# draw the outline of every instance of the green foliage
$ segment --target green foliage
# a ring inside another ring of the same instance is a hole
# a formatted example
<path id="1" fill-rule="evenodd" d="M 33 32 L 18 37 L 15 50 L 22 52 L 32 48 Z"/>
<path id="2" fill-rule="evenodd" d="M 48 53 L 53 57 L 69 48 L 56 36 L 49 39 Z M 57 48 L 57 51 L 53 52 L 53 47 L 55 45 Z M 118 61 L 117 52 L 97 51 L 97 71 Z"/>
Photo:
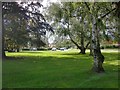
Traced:
<path id="1" fill-rule="evenodd" d="M 63 15 L 63 13 L 60 7 L 60 4 L 56 4 L 52 3 L 48 9 L 49 17 L 51 18 L 48 18 L 57 22 L 59 22 L 61 19 Z M 56 19 L 56 17 L 57 17 L 57 18 Z"/>
<path id="2" fill-rule="evenodd" d="M 87 20 L 90 19 L 87 12 L 85 11 L 87 11 L 85 6 L 84 3 L 80 3 L 68 2 L 63 2 L 60 4 L 51 4 L 51 5 L 48 10 L 49 10 L 48 12 L 48 16 L 49 14 L 51 18 L 49 19 L 54 18 L 51 20 L 55 20 L 54 23 L 58 23 L 55 25 L 58 26 L 54 28 L 56 28 L 56 34 L 57 34 L 62 37 L 63 36 L 67 36 L 65 37 L 69 36 L 70 38 L 70 35 L 72 39 L 76 42 L 78 42 L 78 45 L 80 45 L 81 38 L 82 39 L 84 38 L 86 44 L 87 39 L 88 41 L 90 36 L 89 35 L 90 32 L 88 31 L 90 31 L 89 28 L 90 27 L 88 22 Z M 87 23 L 85 22 L 87 21 Z M 54 17 L 51 17 L 52 16 Z"/>
<path id="3" fill-rule="evenodd" d="M 37 32 L 37 34 L 39 37 L 37 37 L 36 41 L 35 41 L 38 46 L 43 46 L 46 44 L 40 39 L 42 38 L 38 38 L 41 36 L 45 36 L 46 35 L 46 31 L 49 31 L 53 33 L 53 29 L 52 28 L 46 21 L 44 17 L 41 13 L 39 8 L 43 7 L 42 6 L 39 2 L 19 2 L 21 3 L 15 2 L 4 2 L 2 3 L 3 19 L 3 23 L 2 21 L 4 28 L 4 30 L 2 30 L 6 33 L 2 33 L 6 35 L 4 35 L 6 47 L 7 47 L 8 43 L 9 44 L 8 40 L 14 43 L 15 45 L 16 43 L 17 48 L 22 47 L 26 45 L 27 45 L 28 41 L 30 41 L 30 37 L 29 34 L 33 32 L 34 32 L 35 36 Z M 15 47 L 10 47 L 13 48 Z M 31 11 L 30 9 L 31 7 Z"/>
<path id="4" fill-rule="evenodd" d="M 13 16 L 9 14 L 7 15 L 5 15 L 4 19 L 6 22 L 4 26 L 5 32 L 4 30 L 5 35 L 4 36 L 5 44 L 5 48 L 9 50 L 14 49 L 16 49 L 20 47 L 21 46 L 23 46 L 28 43 L 26 42 L 29 40 L 28 33 L 26 29 L 26 23 L 24 19 L 19 17 L 20 16 Z M 21 18 L 22 21 L 20 21 Z"/>
<path id="5" fill-rule="evenodd" d="M 68 39 L 67 39 L 64 37 L 63 39 L 61 38 L 58 39 L 60 40 L 55 43 L 56 44 L 56 48 L 59 48 L 57 49 L 62 48 L 64 47 L 68 49 L 69 48 L 74 47 L 73 43 Z"/>

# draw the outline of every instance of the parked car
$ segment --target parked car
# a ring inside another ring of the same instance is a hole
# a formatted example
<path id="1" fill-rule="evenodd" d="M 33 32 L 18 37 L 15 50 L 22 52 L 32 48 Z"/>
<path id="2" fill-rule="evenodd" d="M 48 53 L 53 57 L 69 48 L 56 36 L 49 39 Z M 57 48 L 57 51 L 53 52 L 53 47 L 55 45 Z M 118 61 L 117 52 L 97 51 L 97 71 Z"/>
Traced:
<path id="1" fill-rule="evenodd" d="M 60 48 L 61 51 L 63 51 L 67 48 Z"/>
<path id="2" fill-rule="evenodd" d="M 57 49 L 56 48 L 52 48 L 52 51 L 56 51 Z"/>
<path id="3" fill-rule="evenodd" d="M 37 48 L 32 48 L 29 50 L 33 51 L 37 51 Z"/>

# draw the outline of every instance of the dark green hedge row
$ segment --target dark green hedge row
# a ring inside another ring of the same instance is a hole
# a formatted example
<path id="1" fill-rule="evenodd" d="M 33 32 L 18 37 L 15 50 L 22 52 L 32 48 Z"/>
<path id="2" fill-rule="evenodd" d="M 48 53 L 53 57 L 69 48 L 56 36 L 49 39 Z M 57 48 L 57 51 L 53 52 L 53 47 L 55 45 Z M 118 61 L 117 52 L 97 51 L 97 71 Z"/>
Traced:
<path id="1" fill-rule="evenodd" d="M 101 49 L 105 49 L 103 48 L 108 49 L 116 49 L 120 47 L 119 45 L 107 45 L 105 46 L 101 46 Z"/>

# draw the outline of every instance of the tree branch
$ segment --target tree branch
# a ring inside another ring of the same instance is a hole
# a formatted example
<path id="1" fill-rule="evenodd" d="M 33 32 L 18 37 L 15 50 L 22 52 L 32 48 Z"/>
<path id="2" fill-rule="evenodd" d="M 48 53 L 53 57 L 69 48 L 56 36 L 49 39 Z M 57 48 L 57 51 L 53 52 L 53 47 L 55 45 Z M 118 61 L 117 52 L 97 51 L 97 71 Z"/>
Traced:
<path id="1" fill-rule="evenodd" d="M 70 39 L 77 47 L 77 48 L 81 49 L 81 47 L 74 41 L 70 35 L 69 34 Z"/>
<path id="2" fill-rule="evenodd" d="M 113 9 L 105 14 L 106 15 L 101 16 L 101 18 L 103 18 L 109 14 L 117 8 L 115 8 Z M 86 1 L 85 4 L 89 11 L 90 11 L 90 7 L 88 5 Z"/>
<path id="3" fill-rule="evenodd" d="M 90 7 L 88 5 L 86 1 L 85 4 L 89 11 L 90 11 Z"/>
<path id="4" fill-rule="evenodd" d="M 113 9 L 105 14 L 106 15 L 101 16 L 101 18 L 103 18 L 109 14 L 117 8 L 115 8 Z"/>
<path id="5" fill-rule="evenodd" d="M 90 41 L 86 44 L 85 48 L 87 48 L 89 46 L 90 42 Z"/>

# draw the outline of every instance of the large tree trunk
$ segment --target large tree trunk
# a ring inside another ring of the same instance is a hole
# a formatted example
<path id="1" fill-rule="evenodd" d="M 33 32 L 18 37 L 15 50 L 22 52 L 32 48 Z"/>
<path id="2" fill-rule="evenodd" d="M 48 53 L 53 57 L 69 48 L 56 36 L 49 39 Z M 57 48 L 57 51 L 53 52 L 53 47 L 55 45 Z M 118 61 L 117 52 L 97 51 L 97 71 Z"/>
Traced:
<path id="1" fill-rule="evenodd" d="M 87 54 L 85 53 L 86 49 L 87 48 L 81 47 L 80 51 L 81 49 L 80 53 L 83 54 Z"/>
<path id="2" fill-rule="evenodd" d="M 80 46 L 78 45 L 80 44 L 78 44 L 74 41 L 70 35 L 69 35 L 71 42 L 73 42 L 77 47 L 80 51 L 81 54 L 85 54 L 86 50 L 88 47 L 90 43 L 89 41 L 86 45 L 87 46 L 82 46 L 83 44 Z"/>
<path id="3" fill-rule="evenodd" d="M 88 55 L 93 56 L 92 44 L 92 30 L 90 30 L 90 54 Z"/>
<path id="4" fill-rule="evenodd" d="M 2 46 L 1 48 L 2 44 L 2 15 L 0 14 L 0 51 L 2 51 Z M 0 13 L 3 13 L 2 12 L 2 2 L 0 2 Z M 0 52 L 0 58 L 2 58 L 2 52 Z"/>
<path id="5" fill-rule="evenodd" d="M 90 54 L 88 55 L 93 56 L 93 54 L 92 43 L 90 43 Z"/>
<path id="6" fill-rule="evenodd" d="M 2 58 L 4 59 L 6 57 L 4 47 L 4 31 L 5 33 L 4 25 L 4 21 L 3 12 L 2 14 Z M 1 6 L 1 8 L 2 8 L 2 7 Z"/>
<path id="7" fill-rule="evenodd" d="M 81 52 L 79 53 L 84 54 L 85 54 L 86 47 L 85 49 L 84 44 L 84 32 L 82 33 L 81 31 L 81 49 L 80 47 Z"/>
<path id="8" fill-rule="evenodd" d="M 83 25 L 84 23 L 83 27 L 84 26 L 82 30 L 81 28 L 81 36 L 80 34 L 81 42 L 81 52 L 79 53 L 84 54 L 85 54 L 86 49 L 84 45 L 84 39 L 85 35 L 84 34 L 85 32 L 84 31 L 86 28 L 86 22 L 85 24 L 84 20 L 81 19 L 80 22 L 81 24 L 83 20 Z"/>
<path id="9" fill-rule="evenodd" d="M 99 73 L 102 72 L 104 72 L 104 69 L 102 65 L 104 61 L 104 57 L 101 52 L 100 49 L 99 44 L 96 49 L 92 50 L 95 52 L 93 52 L 94 54 L 93 53 L 94 58 L 94 62 L 92 70 Z"/>
<path id="10" fill-rule="evenodd" d="M 100 48 L 99 37 L 99 31 L 97 27 L 96 19 L 93 15 L 92 19 L 93 23 L 92 21 L 92 40 L 93 50 L 93 54 L 94 62 L 92 70 L 95 72 L 101 73 L 99 72 L 104 72 L 104 69 L 102 65 L 104 61 L 104 57 L 101 52 Z"/>

